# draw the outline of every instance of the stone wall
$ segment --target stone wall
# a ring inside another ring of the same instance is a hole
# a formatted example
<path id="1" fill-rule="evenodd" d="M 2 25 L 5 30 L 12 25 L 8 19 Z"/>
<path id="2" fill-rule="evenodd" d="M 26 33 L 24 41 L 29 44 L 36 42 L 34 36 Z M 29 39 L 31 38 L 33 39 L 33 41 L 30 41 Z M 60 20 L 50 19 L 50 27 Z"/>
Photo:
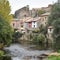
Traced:
<path id="1" fill-rule="evenodd" d="M 20 9 L 15 12 L 14 17 L 20 19 L 25 17 L 29 17 L 30 15 L 29 10 L 29 6 L 28 5 Z"/>
<path id="2" fill-rule="evenodd" d="M 46 12 L 50 12 L 52 7 L 52 5 L 48 5 L 48 7 L 37 8 L 33 8 L 32 10 L 29 9 L 29 5 L 23 7 L 22 8 L 17 10 L 14 15 L 14 18 L 20 19 L 26 17 L 37 17 L 38 15 L 38 11 L 41 10 L 45 11 Z"/>

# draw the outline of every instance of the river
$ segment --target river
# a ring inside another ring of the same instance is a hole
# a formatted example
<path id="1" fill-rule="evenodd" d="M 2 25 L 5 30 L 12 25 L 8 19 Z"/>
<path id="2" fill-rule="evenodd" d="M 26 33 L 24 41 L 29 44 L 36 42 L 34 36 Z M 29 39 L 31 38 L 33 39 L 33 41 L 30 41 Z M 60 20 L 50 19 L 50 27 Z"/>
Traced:
<path id="1" fill-rule="evenodd" d="M 37 50 L 27 49 L 30 47 L 19 45 L 21 44 L 12 44 L 8 47 L 5 47 L 4 49 L 9 51 L 10 56 L 11 54 L 11 59 L 14 60 L 39 60 L 39 58 L 36 58 L 42 54 L 48 53 L 52 52 L 49 50 L 45 50 L 39 51 L 41 50 Z"/>

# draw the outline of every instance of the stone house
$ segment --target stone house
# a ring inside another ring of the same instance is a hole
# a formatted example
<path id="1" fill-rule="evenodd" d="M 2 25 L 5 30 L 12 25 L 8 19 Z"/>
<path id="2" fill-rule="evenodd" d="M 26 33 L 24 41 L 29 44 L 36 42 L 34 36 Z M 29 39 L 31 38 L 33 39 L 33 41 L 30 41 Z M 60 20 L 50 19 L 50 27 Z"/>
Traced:
<path id="1" fill-rule="evenodd" d="M 25 17 L 27 18 L 20 19 L 16 19 L 14 18 L 11 23 L 11 25 L 14 30 L 18 30 L 20 32 L 25 32 L 24 23 L 25 21 L 31 18 L 32 17 Z"/>
<path id="2" fill-rule="evenodd" d="M 32 8 L 30 11 L 29 6 L 29 5 L 23 7 L 17 10 L 14 15 L 14 18 L 20 19 L 26 17 L 37 17 L 38 15 L 38 11 L 41 10 L 47 12 L 51 12 L 52 5 L 50 5 L 52 4 L 48 5 L 48 7 L 36 8 Z"/>
<path id="3" fill-rule="evenodd" d="M 40 21 L 42 26 L 46 26 L 48 23 L 48 18 L 50 14 L 49 12 L 45 13 L 40 16 Z"/>
<path id="4" fill-rule="evenodd" d="M 25 32 L 26 29 L 31 30 L 32 30 L 36 29 L 40 27 L 40 25 L 46 26 L 47 25 L 48 17 L 50 14 L 51 13 L 45 13 L 43 14 L 39 17 L 31 18 L 33 17 L 26 17 L 19 19 L 13 19 L 11 23 L 12 28 L 17 29 L 17 30 Z"/>
<path id="5" fill-rule="evenodd" d="M 43 7 L 40 9 L 46 12 L 51 12 L 51 10 L 53 5 L 51 4 L 50 3 L 47 7 Z"/>
<path id="6" fill-rule="evenodd" d="M 20 30 L 20 19 L 13 19 L 11 23 L 12 28 L 15 30 Z"/>
<path id="7" fill-rule="evenodd" d="M 53 30 L 53 26 L 49 26 L 47 31 L 47 35 L 48 39 L 52 40 L 52 36 L 54 28 Z"/>
<path id="8" fill-rule="evenodd" d="M 29 5 L 23 7 L 22 8 L 17 10 L 14 15 L 15 18 L 20 19 L 26 17 L 30 17 Z"/>
<path id="9" fill-rule="evenodd" d="M 36 17 L 38 18 L 32 18 L 26 21 L 25 21 L 24 25 L 25 23 L 25 28 L 30 29 L 38 28 L 38 22 L 40 18 L 41 17 Z"/>

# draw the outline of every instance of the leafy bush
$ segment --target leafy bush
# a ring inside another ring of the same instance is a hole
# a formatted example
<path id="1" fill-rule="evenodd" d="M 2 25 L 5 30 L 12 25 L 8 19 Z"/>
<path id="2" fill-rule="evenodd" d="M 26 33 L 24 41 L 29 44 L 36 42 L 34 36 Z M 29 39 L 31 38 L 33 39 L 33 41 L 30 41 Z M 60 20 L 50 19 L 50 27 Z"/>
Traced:
<path id="1" fill-rule="evenodd" d="M 0 50 L 0 60 L 11 60 L 11 56 L 6 55 L 6 53 L 4 51 Z"/>
<path id="2" fill-rule="evenodd" d="M 42 34 L 41 34 L 34 36 L 33 41 L 35 44 L 39 44 L 40 45 L 44 42 L 45 38 L 46 37 Z"/>
<path id="3" fill-rule="evenodd" d="M 11 60 L 11 57 L 9 56 L 4 56 L 2 60 Z"/>
<path id="4" fill-rule="evenodd" d="M 31 31 L 34 33 L 39 33 L 41 31 L 38 29 Z"/>
<path id="5" fill-rule="evenodd" d="M 1 42 L 5 44 L 3 45 L 9 45 L 11 43 L 12 39 L 12 33 L 13 31 L 9 23 L 6 21 L 0 16 L 0 41 L 3 41 Z"/>
<path id="6" fill-rule="evenodd" d="M 13 42 L 18 42 L 19 38 L 22 37 L 23 34 L 17 31 L 18 32 L 14 31 L 13 36 Z"/>
<path id="7" fill-rule="evenodd" d="M 60 53 L 60 50 L 57 50 L 58 53 Z"/>
<path id="8" fill-rule="evenodd" d="M 4 55 L 4 51 L 0 50 L 0 56 L 3 56 Z"/>
<path id="9" fill-rule="evenodd" d="M 59 50 L 60 48 L 60 2 L 59 4 L 55 3 L 52 7 L 51 13 L 48 20 L 48 24 L 49 26 L 53 26 L 54 27 L 53 36 L 52 36 L 54 40 L 55 43 L 52 45 L 54 45 L 54 49 L 57 50 Z"/>

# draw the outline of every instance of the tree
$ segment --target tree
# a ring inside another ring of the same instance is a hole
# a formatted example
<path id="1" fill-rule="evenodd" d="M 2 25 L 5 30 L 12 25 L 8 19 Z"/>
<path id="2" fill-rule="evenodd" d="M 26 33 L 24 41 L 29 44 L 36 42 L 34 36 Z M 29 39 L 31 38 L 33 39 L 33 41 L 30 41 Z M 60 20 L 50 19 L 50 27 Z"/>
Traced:
<path id="1" fill-rule="evenodd" d="M 45 36 L 42 34 L 40 34 L 37 36 L 37 40 L 40 45 L 42 45 L 45 40 Z"/>
<path id="2" fill-rule="evenodd" d="M 11 43 L 12 39 L 12 33 L 13 31 L 11 27 L 7 21 L 5 20 L 0 16 L 0 42 L 1 40 L 4 44 L 5 45 L 9 45 Z"/>
<path id="3" fill-rule="evenodd" d="M 49 17 L 48 24 L 51 25 L 52 25 L 52 24 L 56 19 L 57 21 L 59 17 L 60 19 L 60 4 L 55 3 L 52 7 L 51 13 Z"/>
<path id="4" fill-rule="evenodd" d="M 22 37 L 23 34 L 17 31 L 14 31 L 13 36 L 13 40 L 14 44 L 16 42 L 18 42 L 19 38 Z"/>
<path id="5" fill-rule="evenodd" d="M 53 36 L 55 40 L 54 39 L 55 43 L 55 47 L 56 49 L 60 49 L 60 18 L 56 20 L 55 20 L 53 24 L 54 27 Z"/>
<path id="6" fill-rule="evenodd" d="M 44 42 L 45 38 L 46 37 L 42 34 L 40 34 L 35 36 L 34 35 L 33 41 L 34 43 L 40 45 Z"/>
<path id="7" fill-rule="evenodd" d="M 10 8 L 9 1 L 7 0 L 0 0 L 0 41 L 1 41 L 6 45 L 10 44 L 10 43 L 12 40 L 12 29 L 10 25 L 10 23 L 12 19 L 12 15 L 10 13 L 11 9 Z"/>
<path id="8" fill-rule="evenodd" d="M 60 49 L 60 43 L 56 43 L 59 42 L 60 42 L 60 36 L 59 38 L 60 34 L 60 4 L 56 3 L 55 3 L 52 8 L 51 15 L 49 17 L 48 24 L 53 26 L 54 28 L 53 35 L 52 35 L 54 39 L 54 43 L 55 49 Z"/>
<path id="9" fill-rule="evenodd" d="M 0 60 L 11 60 L 11 57 L 7 55 L 5 51 L 0 50 Z"/>
<path id="10" fill-rule="evenodd" d="M 6 21 L 10 23 L 12 19 L 12 15 L 10 13 L 11 9 L 10 8 L 9 1 L 7 0 L 0 0 L 0 15 L 4 20 L 8 20 Z"/>

